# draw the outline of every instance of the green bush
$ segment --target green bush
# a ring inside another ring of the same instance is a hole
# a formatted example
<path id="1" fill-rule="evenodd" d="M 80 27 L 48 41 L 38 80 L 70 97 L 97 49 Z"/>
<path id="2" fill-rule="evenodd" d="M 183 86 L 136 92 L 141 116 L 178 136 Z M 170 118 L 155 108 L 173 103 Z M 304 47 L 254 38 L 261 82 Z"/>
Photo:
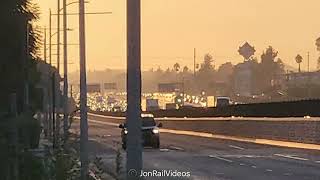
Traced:
<path id="1" fill-rule="evenodd" d="M 22 146 L 23 144 L 23 148 L 25 148 L 29 149 L 29 148 L 33 149 L 38 147 L 40 138 L 41 128 L 40 122 L 37 119 L 33 118 L 32 114 L 28 113 L 27 113 L 23 115 L 19 117 L 18 116 L 19 136 L 19 141 Z"/>
<path id="2" fill-rule="evenodd" d="M 25 180 L 41 180 L 45 179 L 46 173 L 45 175 L 45 170 L 44 166 L 43 161 L 42 159 L 31 154 L 33 153 L 30 152 L 25 152 L 21 154 L 20 153 L 19 164 L 19 172 L 20 178 L 18 179 Z"/>

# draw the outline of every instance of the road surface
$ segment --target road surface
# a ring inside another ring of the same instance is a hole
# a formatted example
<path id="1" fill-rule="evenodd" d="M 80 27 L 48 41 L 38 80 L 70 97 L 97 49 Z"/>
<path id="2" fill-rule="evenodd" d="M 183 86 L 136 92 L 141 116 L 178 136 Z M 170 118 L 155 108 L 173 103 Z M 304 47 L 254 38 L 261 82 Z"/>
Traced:
<path id="1" fill-rule="evenodd" d="M 310 150 L 294 149 L 254 144 L 250 143 L 191 136 L 173 134 L 165 133 L 161 133 L 161 145 L 160 149 L 155 149 L 145 148 L 143 153 L 144 163 L 144 171 L 148 171 L 157 170 L 157 172 L 165 170 L 169 171 L 185 173 L 190 173 L 190 177 L 181 178 L 167 177 L 157 178 L 159 177 L 148 177 L 144 179 L 177 179 L 214 180 L 310 180 L 320 180 L 320 151 Z M 120 142 L 120 130 L 115 122 L 111 122 L 108 118 L 89 116 L 89 121 L 90 149 L 91 155 L 106 156 L 112 154 L 111 149 L 116 142 Z M 126 151 L 122 151 L 124 158 Z"/>

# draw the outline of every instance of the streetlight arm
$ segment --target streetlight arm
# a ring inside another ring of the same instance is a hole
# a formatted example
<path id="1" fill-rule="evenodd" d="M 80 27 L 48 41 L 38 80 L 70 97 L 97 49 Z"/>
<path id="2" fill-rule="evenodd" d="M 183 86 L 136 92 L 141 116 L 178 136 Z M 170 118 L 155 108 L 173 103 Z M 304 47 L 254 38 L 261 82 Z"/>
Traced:
<path id="1" fill-rule="evenodd" d="M 83 13 L 86 15 L 101 15 L 108 14 L 112 14 L 112 12 L 89 12 L 87 13 Z M 79 13 L 67 13 L 67 15 L 79 15 Z M 58 14 L 51 14 L 57 16 Z M 64 14 L 60 14 L 58 15 L 62 16 Z"/>
<path id="2" fill-rule="evenodd" d="M 56 32 L 51 35 L 51 37 L 55 36 L 58 32 L 58 31 Z M 68 28 L 67 31 L 73 31 L 73 29 Z M 64 30 L 60 30 L 59 32 L 62 32 Z"/>
<path id="3" fill-rule="evenodd" d="M 80 2 L 78 1 L 74 1 L 69 3 L 65 6 L 67 7 L 73 4 L 78 4 Z M 60 12 L 65 8 L 61 8 L 60 10 L 59 8 L 59 12 Z M 89 1 L 85 1 L 84 3 L 89 3 Z"/>

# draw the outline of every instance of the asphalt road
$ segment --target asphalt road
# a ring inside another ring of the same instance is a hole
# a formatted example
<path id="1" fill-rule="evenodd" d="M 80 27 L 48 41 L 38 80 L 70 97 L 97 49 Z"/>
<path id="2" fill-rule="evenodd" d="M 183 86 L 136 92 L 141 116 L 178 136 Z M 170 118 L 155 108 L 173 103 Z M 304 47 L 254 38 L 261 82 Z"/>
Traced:
<path id="1" fill-rule="evenodd" d="M 160 149 L 155 149 L 145 148 L 143 153 L 144 165 L 144 171 L 160 170 L 164 170 L 178 172 L 190 172 L 190 177 L 184 178 L 165 177 L 161 178 L 153 177 L 148 177 L 144 179 L 169 179 L 222 180 L 294 180 L 320 180 L 320 151 L 285 148 L 226 140 L 222 140 L 202 137 L 179 135 L 166 133 L 161 133 L 161 145 Z M 114 122 L 109 123 L 107 118 L 89 116 L 89 120 L 90 151 L 91 155 L 103 155 L 112 154 L 111 149 L 118 142 L 120 142 L 120 130 Z M 124 158 L 126 151 L 122 151 Z"/>

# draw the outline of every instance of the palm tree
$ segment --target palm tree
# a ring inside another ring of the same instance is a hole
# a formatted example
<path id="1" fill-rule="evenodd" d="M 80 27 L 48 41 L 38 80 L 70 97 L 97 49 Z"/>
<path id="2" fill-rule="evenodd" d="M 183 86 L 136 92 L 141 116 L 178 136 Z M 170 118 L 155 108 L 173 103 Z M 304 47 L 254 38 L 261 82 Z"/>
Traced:
<path id="1" fill-rule="evenodd" d="M 187 73 L 189 70 L 190 69 L 186 66 L 184 66 L 183 71 L 185 73 Z"/>
<path id="2" fill-rule="evenodd" d="M 180 70 L 180 64 L 179 63 L 175 63 L 173 66 L 173 69 L 178 73 Z"/>
<path id="3" fill-rule="evenodd" d="M 34 22 L 38 17 L 38 10 L 35 5 L 31 1 L 33 0 L 2 0 L 0 7 L 0 23 L 2 28 L 0 28 L 0 37 L 1 41 L 0 46 L 0 57 L 1 61 L 0 66 L 0 83 L 1 81 L 0 99 L 7 99 L 12 91 L 16 91 L 18 104 L 18 113 L 20 113 L 22 109 L 24 93 L 22 86 L 27 77 L 31 84 L 32 74 L 36 73 L 36 59 L 38 59 L 39 41 L 39 31 L 33 27 L 35 27 Z M 26 42 L 26 34 L 28 28 L 28 53 L 29 51 L 27 62 L 24 56 L 21 56 L 22 48 L 25 48 Z M 11 105 L 6 101 L 0 101 L 0 109 L 5 109 Z M 26 71 L 28 71 L 28 76 L 26 76 Z M 32 87 L 33 83 L 28 86 Z M 30 93 L 33 90 L 29 89 Z"/>
<path id="4" fill-rule="evenodd" d="M 303 59 L 301 55 L 298 54 L 295 59 L 299 66 L 299 72 L 301 72 L 301 64 Z"/>

